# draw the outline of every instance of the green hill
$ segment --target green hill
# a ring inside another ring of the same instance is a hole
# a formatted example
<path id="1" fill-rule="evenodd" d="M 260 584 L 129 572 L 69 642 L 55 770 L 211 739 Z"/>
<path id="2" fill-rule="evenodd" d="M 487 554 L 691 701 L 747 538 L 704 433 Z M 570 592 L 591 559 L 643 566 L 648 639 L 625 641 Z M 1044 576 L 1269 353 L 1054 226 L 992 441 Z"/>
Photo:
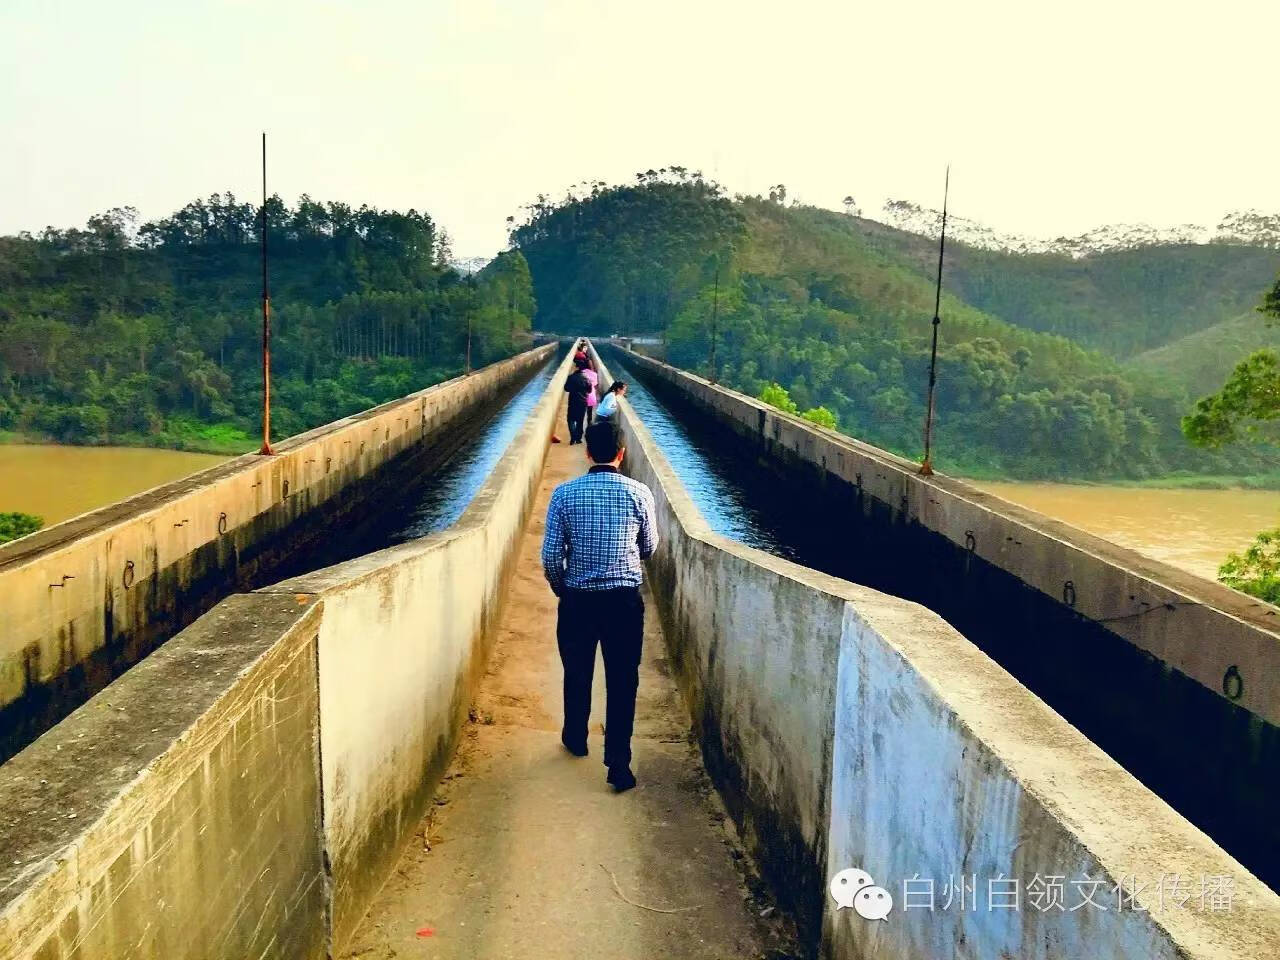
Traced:
<path id="1" fill-rule="evenodd" d="M 1094 253 L 1076 258 L 1062 254 L 1024 254 L 990 250 L 948 242 L 945 286 L 968 304 L 1011 323 L 1042 332 L 1059 334 L 1122 359 L 1154 348 L 1255 308 L 1261 291 L 1273 281 L 1280 266 L 1280 249 L 1232 243 L 1156 245 Z M 856 220 L 826 211 L 815 211 L 813 215 L 846 222 L 846 229 L 860 234 L 928 279 L 936 275 L 937 241 L 870 221 Z"/>
<path id="2" fill-rule="evenodd" d="M 1280 349 L 1280 327 L 1267 325 L 1265 318 L 1256 311 L 1251 312 L 1219 323 L 1133 357 L 1127 364 L 1133 369 L 1185 385 L 1191 394 L 1198 396 L 1208 394 L 1220 388 L 1238 362 L 1256 350 L 1265 348 Z"/>
<path id="3" fill-rule="evenodd" d="M 846 432 L 910 456 L 920 453 L 935 285 L 923 255 L 932 241 L 839 214 L 756 198 L 730 199 L 712 185 L 677 169 L 643 174 L 635 185 L 594 188 L 589 196 L 536 205 L 511 238 L 529 262 L 537 301 L 550 312 L 541 325 L 605 334 L 617 331 L 663 334 L 671 361 L 755 395 L 776 382 L 802 411 L 824 407 Z M 1214 303 L 1229 302 L 1235 315 L 1254 304 L 1271 276 L 1260 267 L 1275 251 L 1240 257 L 1238 249 L 1225 246 L 1207 251 L 1174 249 L 1167 260 L 1130 250 L 1081 265 L 1066 258 L 1028 258 L 961 248 L 943 299 L 940 335 L 936 460 L 953 471 L 1035 478 L 1145 478 L 1177 470 L 1220 475 L 1269 472 L 1273 464 L 1257 450 L 1206 451 L 1189 448 L 1178 426 L 1193 399 L 1186 385 L 1132 371 L 1097 345 L 1104 333 L 1120 343 L 1195 285 L 1195 272 L 1220 257 L 1233 278 L 1146 338 L 1158 342 L 1207 322 Z M 1079 341 L 998 315 L 969 300 L 1012 302 L 1019 282 L 1043 301 L 1064 284 L 1081 288 L 1070 314 L 1100 335 Z M 990 282 L 985 300 L 957 278 L 978 276 L 981 262 Z M 1138 316 L 1124 312 L 1150 286 L 1164 291 Z"/>

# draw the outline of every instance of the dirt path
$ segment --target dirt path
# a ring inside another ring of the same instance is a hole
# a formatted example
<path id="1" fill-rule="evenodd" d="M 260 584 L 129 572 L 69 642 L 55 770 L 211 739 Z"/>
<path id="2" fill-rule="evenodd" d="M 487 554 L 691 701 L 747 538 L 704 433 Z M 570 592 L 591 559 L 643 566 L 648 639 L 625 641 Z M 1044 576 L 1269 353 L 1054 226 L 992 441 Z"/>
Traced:
<path id="1" fill-rule="evenodd" d="M 667 670 L 663 641 L 649 596 L 634 746 L 637 789 L 617 796 L 605 783 L 602 761 L 603 673 L 597 661 L 589 759 L 572 758 L 559 744 L 561 670 L 554 639 L 556 601 L 544 583 L 538 558 L 547 501 L 553 486 L 585 470 L 584 446 L 552 445 L 529 527 L 524 535 L 495 650 L 458 753 L 419 836 L 412 841 L 353 942 L 349 958 L 544 958 L 694 958 L 712 960 L 785 956 L 780 923 L 754 889 L 733 834 L 687 734 L 687 714 Z"/>

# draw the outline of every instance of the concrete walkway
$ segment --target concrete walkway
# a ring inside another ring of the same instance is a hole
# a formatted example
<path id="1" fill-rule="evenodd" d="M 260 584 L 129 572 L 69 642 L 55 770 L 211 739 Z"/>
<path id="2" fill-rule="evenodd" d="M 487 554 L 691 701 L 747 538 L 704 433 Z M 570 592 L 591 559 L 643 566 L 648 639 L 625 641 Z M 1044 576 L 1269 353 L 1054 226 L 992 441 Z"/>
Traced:
<path id="1" fill-rule="evenodd" d="M 529 527 L 525 532 L 489 672 L 482 681 L 472 717 L 433 810 L 409 846 L 351 945 L 350 958 L 592 958 L 693 958 L 715 960 L 788 956 L 783 924 L 758 895 L 729 825 L 688 738 L 687 714 L 667 670 L 663 640 L 649 596 L 633 764 L 640 786 L 618 796 L 605 783 L 601 759 L 604 680 L 598 660 L 588 759 L 573 758 L 559 744 L 561 670 L 554 638 L 556 602 L 543 580 L 538 558 L 548 497 L 555 485 L 585 470 L 585 446 L 552 445 Z"/>

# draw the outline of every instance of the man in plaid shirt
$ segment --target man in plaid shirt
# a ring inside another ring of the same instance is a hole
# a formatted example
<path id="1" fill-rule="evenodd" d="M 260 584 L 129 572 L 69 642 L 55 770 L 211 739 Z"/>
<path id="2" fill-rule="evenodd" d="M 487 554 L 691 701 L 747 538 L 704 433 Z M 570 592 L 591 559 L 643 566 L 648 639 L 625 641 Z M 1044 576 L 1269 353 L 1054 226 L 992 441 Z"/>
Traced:
<path id="1" fill-rule="evenodd" d="M 587 456 L 593 465 L 587 474 L 557 486 L 550 499 L 541 556 L 545 577 L 559 600 L 557 640 L 564 671 L 564 722 L 561 742 L 574 756 L 587 756 L 587 730 L 597 643 L 603 655 L 607 696 L 604 756 L 608 781 L 618 793 L 635 786 L 630 749 L 642 646 L 644 608 L 639 589 L 643 579 L 642 561 L 651 556 L 657 543 L 652 492 L 646 485 L 618 473 L 625 451 L 621 430 L 611 421 L 603 421 L 586 429 Z"/>

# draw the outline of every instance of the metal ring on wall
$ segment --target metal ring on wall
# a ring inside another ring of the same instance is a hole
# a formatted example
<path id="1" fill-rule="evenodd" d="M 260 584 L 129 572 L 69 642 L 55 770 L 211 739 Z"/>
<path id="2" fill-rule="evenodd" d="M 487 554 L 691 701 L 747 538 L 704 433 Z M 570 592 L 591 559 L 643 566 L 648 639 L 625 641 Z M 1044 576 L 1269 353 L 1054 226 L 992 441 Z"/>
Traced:
<path id="1" fill-rule="evenodd" d="M 283 497 L 287 498 L 289 496 L 290 486 L 289 479 L 284 479 L 282 485 Z"/>
<path id="2" fill-rule="evenodd" d="M 973 553 L 976 549 L 976 538 L 973 530 L 967 530 L 965 533 L 965 546 L 967 551 Z"/>
<path id="3" fill-rule="evenodd" d="M 1237 666 L 1233 664 L 1225 671 L 1222 683 L 1223 694 L 1230 700 L 1237 701 L 1242 697 L 1244 688 L 1243 679 Z"/>
<path id="4" fill-rule="evenodd" d="M 217 526 L 218 535 L 223 535 L 227 532 L 228 526 L 228 520 L 226 512 L 221 512 L 218 519 Z"/>
<path id="5" fill-rule="evenodd" d="M 133 584 L 135 577 L 135 566 L 133 561 L 130 560 L 125 563 L 122 575 L 122 582 L 125 589 L 128 589 Z"/>
<path id="6" fill-rule="evenodd" d="M 1073 581 L 1069 580 L 1064 583 L 1063 587 L 1062 598 L 1063 602 L 1069 606 L 1074 607 L 1076 602 L 1076 589 Z"/>

